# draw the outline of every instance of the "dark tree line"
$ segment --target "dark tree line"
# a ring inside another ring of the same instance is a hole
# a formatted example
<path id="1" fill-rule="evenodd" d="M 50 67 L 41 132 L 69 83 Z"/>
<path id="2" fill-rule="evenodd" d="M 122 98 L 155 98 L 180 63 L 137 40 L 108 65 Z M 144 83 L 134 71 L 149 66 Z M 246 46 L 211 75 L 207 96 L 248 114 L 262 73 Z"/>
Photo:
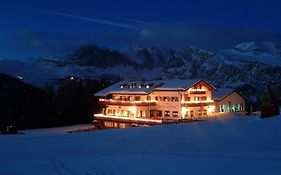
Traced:
<path id="1" fill-rule="evenodd" d="M 56 88 L 50 86 L 40 89 L 24 83 L 16 79 L 0 74 L 0 125 L 2 128 L 7 125 L 14 125 L 19 129 L 39 128 L 46 127 L 62 126 L 80 123 L 91 123 L 93 113 L 99 110 L 98 98 L 93 95 L 98 91 L 111 84 L 107 79 L 98 80 L 66 79 L 61 81 Z"/>

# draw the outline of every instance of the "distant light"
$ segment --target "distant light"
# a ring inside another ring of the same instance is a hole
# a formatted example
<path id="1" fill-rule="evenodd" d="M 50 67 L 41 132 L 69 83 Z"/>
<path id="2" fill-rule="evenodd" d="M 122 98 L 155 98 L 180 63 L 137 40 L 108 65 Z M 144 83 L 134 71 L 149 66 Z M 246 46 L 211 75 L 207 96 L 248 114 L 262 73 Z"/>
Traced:
<path id="1" fill-rule="evenodd" d="M 146 88 L 149 88 L 149 85 L 146 85 Z"/>
<path id="2" fill-rule="evenodd" d="M 120 84 L 120 88 L 123 88 L 125 86 L 121 85 Z"/>
<path id="3" fill-rule="evenodd" d="M 22 80 L 25 79 L 21 76 L 15 76 L 19 79 Z"/>
<path id="4" fill-rule="evenodd" d="M 70 80 L 74 80 L 74 77 L 72 76 L 71 75 Z"/>

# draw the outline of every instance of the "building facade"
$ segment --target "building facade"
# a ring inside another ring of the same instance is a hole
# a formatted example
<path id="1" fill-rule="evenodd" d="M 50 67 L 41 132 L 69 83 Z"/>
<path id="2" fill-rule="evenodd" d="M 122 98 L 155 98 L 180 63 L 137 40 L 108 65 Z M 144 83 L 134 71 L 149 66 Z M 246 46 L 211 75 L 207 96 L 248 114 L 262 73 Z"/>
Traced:
<path id="1" fill-rule="evenodd" d="M 245 102 L 245 98 L 240 95 L 239 93 L 235 94 L 234 91 L 224 91 L 222 92 L 209 83 L 203 80 L 164 80 L 162 81 L 134 82 L 120 82 L 97 93 L 95 95 L 100 97 L 100 103 L 102 107 L 102 113 L 94 115 L 97 120 L 125 122 L 144 123 L 163 123 L 163 121 L 193 119 L 201 117 L 209 117 L 221 112 L 237 112 L 244 111 Z M 236 108 L 237 104 L 240 105 Z M 234 105 L 234 111 L 232 109 Z"/>

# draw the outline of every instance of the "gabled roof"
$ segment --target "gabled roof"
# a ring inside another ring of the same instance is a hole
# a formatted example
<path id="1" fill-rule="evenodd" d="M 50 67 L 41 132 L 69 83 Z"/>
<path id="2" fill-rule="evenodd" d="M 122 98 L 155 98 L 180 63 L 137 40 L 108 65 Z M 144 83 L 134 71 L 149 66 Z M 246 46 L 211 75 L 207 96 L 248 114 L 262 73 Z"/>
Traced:
<path id="1" fill-rule="evenodd" d="M 222 99 L 233 92 L 234 90 L 235 92 L 235 89 L 227 88 L 220 88 L 215 91 L 214 92 L 213 96 L 213 100 L 218 100 Z"/>
<path id="2" fill-rule="evenodd" d="M 246 97 L 243 95 L 238 91 L 234 89 L 230 88 L 220 88 L 215 91 L 214 92 L 213 96 L 213 100 L 221 100 L 228 96 L 234 92 L 238 93 L 240 96 L 246 100 Z"/>
<path id="3" fill-rule="evenodd" d="M 177 90 L 182 91 L 186 90 L 197 83 L 201 81 L 203 81 L 208 84 L 213 88 L 215 89 L 215 87 L 203 80 L 185 80 L 173 79 L 171 80 L 165 80 L 143 81 L 122 81 L 115 84 L 100 91 L 95 94 L 97 96 L 105 96 L 109 94 L 119 93 L 120 94 L 138 94 L 142 95 L 148 94 L 154 91 L 161 90 Z"/>

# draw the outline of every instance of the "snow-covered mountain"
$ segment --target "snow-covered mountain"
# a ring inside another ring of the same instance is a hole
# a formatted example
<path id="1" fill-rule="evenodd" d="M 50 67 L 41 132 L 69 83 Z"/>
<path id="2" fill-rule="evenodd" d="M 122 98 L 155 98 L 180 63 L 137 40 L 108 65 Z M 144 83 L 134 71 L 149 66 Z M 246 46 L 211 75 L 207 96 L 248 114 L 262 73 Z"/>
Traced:
<path id="1" fill-rule="evenodd" d="M 280 47 L 272 43 L 256 43 L 253 42 L 249 43 L 243 43 L 236 46 L 232 49 L 224 50 L 216 53 L 192 47 L 188 47 L 175 53 L 168 61 L 162 72 L 162 77 L 167 78 L 172 78 L 174 77 L 183 79 L 196 78 L 202 78 L 207 80 L 219 87 L 233 87 L 241 90 L 250 95 L 260 95 L 267 87 L 269 85 L 274 88 L 281 88 L 281 60 Z"/>
<path id="2" fill-rule="evenodd" d="M 262 92 L 268 84 L 276 88 L 281 88 L 281 46 L 270 42 L 260 43 L 251 42 L 249 43 L 242 43 L 235 46 L 233 48 L 216 52 L 216 53 L 190 46 L 183 49 L 174 50 L 169 48 L 161 49 L 156 47 L 148 48 L 141 47 L 137 45 L 133 45 L 124 51 L 115 51 L 104 48 L 99 48 L 94 45 L 83 46 L 64 58 L 39 58 L 26 61 L 4 60 L 0 60 L 0 72 L 23 79 L 23 81 L 38 86 L 43 86 L 48 83 L 55 83 L 58 79 L 62 79 L 72 76 L 81 78 L 98 79 L 105 76 L 114 80 L 122 78 L 125 79 L 154 79 L 159 78 L 166 79 L 173 78 L 188 79 L 201 78 L 209 81 L 219 87 L 232 87 L 240 89 L 245 92 L 251 94 L 256 94 Z"/>
<path id="3" fill-rule="evenodd" d="M 0 72 L 15 77 L 17 77 L 28 83 L 41 87 L 47 84 L 51 84 L 55 83 L 59 80 L 74 76 L 72 77 L 91 79 L 99 79 L 106 76 L 113 80 L 122 78 L 127 79 L 136 79 L 155 78 L 160 72 L 162 66 L 157 67 L 152 64 L 151 67 L 136 62 L 135 58 L 131 59 L 126 55 L 118 51 L 113 51 L 103 48 L 99 48 L 93 45 L 87 45 L 78 49 L 65 58 L 38 58 L 25 61 L 11 60 L 0 60 Z M 154 55 L 144 48 L 143 50 L 137 52 L 138 58 L 146 60 L 145 63 L 149 64 L 158 58 Z"/>
<path id="4" fill-rule="evenodd" d="M 250 42 L 248 43 L 242 43 L 237 45 L 231 49 L 224 50 L 220 52 L 222 54 L 229 59 L 233 61 L 243 62 L 254 63 L 263 63 L 267 65 L 277 66 L 281 67 L 281 45 L 277 45 L 273 43 L 269 42 L 259 43 L 254 42 Z"/>

